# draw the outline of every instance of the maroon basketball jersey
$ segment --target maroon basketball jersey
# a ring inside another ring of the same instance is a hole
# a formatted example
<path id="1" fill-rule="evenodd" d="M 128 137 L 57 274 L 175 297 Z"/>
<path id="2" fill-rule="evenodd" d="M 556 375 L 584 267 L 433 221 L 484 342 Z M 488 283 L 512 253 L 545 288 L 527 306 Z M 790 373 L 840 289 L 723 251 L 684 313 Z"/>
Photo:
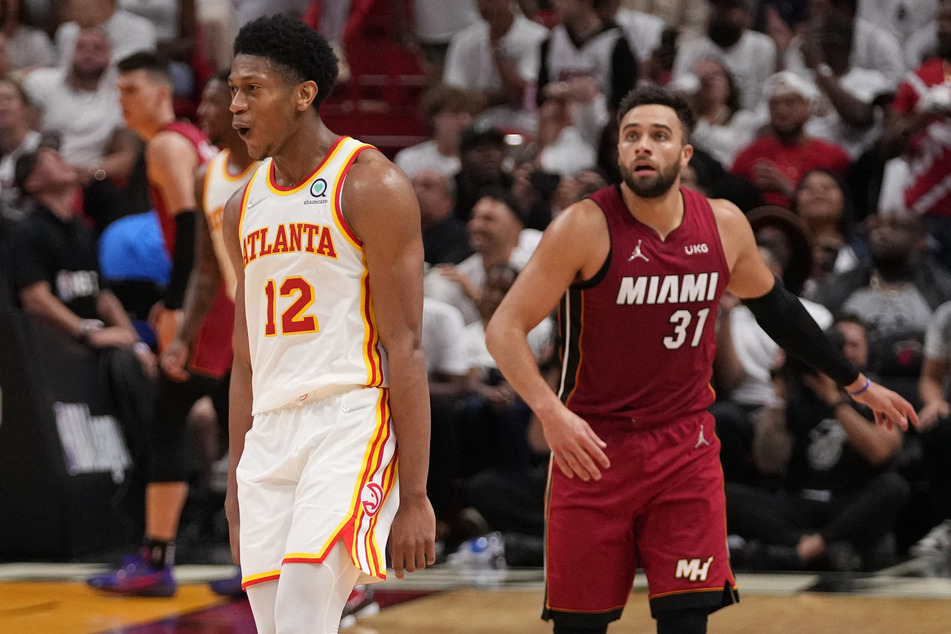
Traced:
<path id="1" fill-rule="evenodd" d="M 684 221 L 662 241 L 656 231 L 635 219 L 624 203 L 619 186 L 612 186 L 594 193 L 590 198 L 604 211 L 610 235 L 611 251 L 604 266 L 592 280 L 571 286 L 559 306 L 559 324 L 561 336 L 562 376 L 558 395 L 572 411 L 594 423 L 599 420 L 630 420 L 634 429 L 652 428 L 680 417 L 704 410 L 715 400 L 710 383 L 715 346 L 715 320 L 719 301 L 730 277 L 713 212 L 705 196 L 683 188 Z"/>
<path id="2" fill-rule="evenodd" d="M 182 135 L 194 146 L 199 160 L 199 166 L 205 163 L 218 152 L 203 132 L 191 123 L 184 121 L 175 121 L 163 126 L 162 131 L 172 131 Z M 161 223 L 167 251 L 170 256 L 174 251 L 176 232 L 176 227 L 174 219 L 163 198 L 160 190 L 149 183 L 149 189 L 151 198 Z"/>
<path id="3" fill-rule="evenodd" d="M 234 314 L 234 305 L 229 296 L 222 279 L 219 286 L 213 305 L 196 335 L 188 365 L 190 371 L 217 378 L 223 377 L 232 366 L 232 337 Z M 173 131 L 182 135 L 194 146 L 201 166 L 218 152 L 205 135 L 193 124 L 183 121 L 175 121 L 164 126 L 161 131 Z M 151 197 L 161 223 L 167 252 L 172 257 L 177 233 L 175 222 L 159 189 L 149 183 Z"/>

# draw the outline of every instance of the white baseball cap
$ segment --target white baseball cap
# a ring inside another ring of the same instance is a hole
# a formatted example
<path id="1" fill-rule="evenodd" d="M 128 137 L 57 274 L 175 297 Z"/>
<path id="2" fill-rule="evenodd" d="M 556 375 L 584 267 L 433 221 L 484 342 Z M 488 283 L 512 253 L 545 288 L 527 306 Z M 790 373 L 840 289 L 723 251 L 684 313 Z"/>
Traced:
<path id="1" fill-rule="evenodd" d="M 800 96 L 811 103 L 819 96 L 819 92 L 816 86 L 810 81 L 790 71 L 782 71 L 772 75 L 765 80 L 763 87 L 763 97 L 767 100 L 780 96 L 786 96 L 791 94 Z"/>

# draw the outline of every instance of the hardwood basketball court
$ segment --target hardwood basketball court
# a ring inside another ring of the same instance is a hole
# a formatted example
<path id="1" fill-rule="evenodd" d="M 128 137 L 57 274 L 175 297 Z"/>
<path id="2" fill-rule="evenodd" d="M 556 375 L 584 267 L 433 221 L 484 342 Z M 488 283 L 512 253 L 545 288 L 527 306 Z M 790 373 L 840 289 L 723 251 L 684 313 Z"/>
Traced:
<path id="1" fill-rule="evenodd" d="M 177 632 L 227 634 L 250 634 L 255 631 L 246 600 L 229 600 L 213 595 L 205 584 L 207 580 L 228 576 L 229 566 L 178 566 L 177 574 L 182 587 L 175 598 L 153 599 L 104 596 L 86 587 L 81 580 L 103 566 L 71 564 L 0 564 L 0 633 L 78 634 L 167 634 Z M 951 633 L 951 579 L 884 575 L 823 585 L 839 592 L 814 591 L 821 579 L 815 575 L 739 575 L 741 603 L 711 615 L 710 633 L 785 633 L 796 632 L 842 634 Z M 352 634 L 527 634 L 551 632 L 550 626 L 539 619 L 543 590 L 541 570 L 493 571 L 465 571 L 444 565 L 410 576 L 403 583 L 392 579 L 375 587 L 382 604 L 400 601 L 342 631 Z M 654 632 L 642 578 L 638 580 L 622 619 L 610 627 L 611 634 Z"/>

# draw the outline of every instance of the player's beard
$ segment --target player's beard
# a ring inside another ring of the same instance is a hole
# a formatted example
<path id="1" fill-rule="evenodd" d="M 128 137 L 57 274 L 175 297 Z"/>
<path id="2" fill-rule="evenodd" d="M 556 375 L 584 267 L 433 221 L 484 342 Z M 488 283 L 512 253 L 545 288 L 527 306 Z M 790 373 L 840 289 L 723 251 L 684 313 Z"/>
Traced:
<path id="1" fill-rule="evenodd" d="M 680 162 L 675 162 L 665 170 L 658 169 L 653 177 L 636 180 L 630 169 L 625 164 L 619 164 L 622 179 L 635 194 L 642 198 L 658 198 L 668 193 L 680 174 Z"/>

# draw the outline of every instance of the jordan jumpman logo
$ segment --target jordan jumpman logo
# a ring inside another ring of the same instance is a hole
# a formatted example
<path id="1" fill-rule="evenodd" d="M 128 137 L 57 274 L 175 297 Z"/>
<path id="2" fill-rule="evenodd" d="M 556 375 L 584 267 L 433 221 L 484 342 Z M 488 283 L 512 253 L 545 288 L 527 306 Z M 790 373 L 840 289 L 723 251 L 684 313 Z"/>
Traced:
<path id="1" fill-rule="evenodd" d="M 627 261 L 632 261 L 637 258 L 640 258 L 648 262 L 650 261 L 648 257 L 642 253 L 642 241 L 639 239 L 636 247 Z"/>

